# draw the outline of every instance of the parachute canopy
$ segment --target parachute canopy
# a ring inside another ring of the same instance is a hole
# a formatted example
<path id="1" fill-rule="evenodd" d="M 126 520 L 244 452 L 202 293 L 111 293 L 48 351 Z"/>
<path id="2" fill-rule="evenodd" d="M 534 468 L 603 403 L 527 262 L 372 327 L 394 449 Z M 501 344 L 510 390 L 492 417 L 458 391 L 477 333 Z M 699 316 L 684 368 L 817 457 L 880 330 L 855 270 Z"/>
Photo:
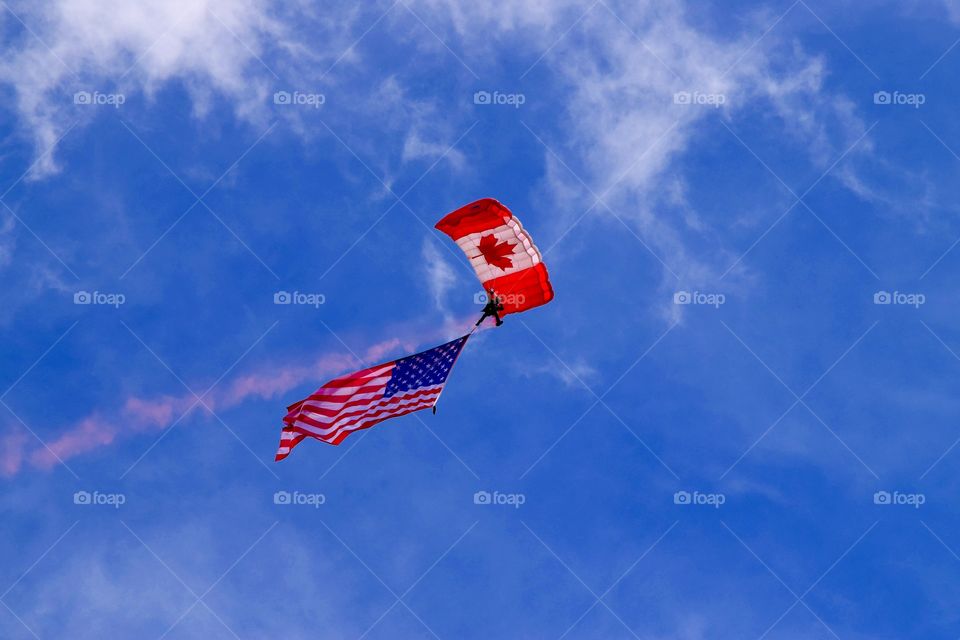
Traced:
<path id="1" fill-rule="evenodd" d="M 495 293 L 503 307 L 503 314 L 515 313 L 542 305 L 553 299 L 554 295 L 541 254 L 518 220 L 506 206 L 491 198 L 483 198 L 448 214 L 435 225 L 437 229 L 447 234 L 465 253 L 484 288 Z"/>

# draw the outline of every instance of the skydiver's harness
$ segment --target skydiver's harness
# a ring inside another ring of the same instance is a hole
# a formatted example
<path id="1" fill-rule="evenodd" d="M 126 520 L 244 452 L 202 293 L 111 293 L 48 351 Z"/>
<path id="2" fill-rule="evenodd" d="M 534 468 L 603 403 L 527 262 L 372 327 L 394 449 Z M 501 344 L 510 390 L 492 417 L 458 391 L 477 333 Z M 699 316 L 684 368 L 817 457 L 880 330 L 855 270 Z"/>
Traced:
<path id="1" fill-rule="evenodd" d="M 483 309 L 483 313 L 476 323 L 474 327 L 464 339 L 468 339 L 480 326 L 483 321 L 488 317 L 494 317 L 497 326 L 501 326 L 504 323 L 499 314 L 505 309 L 501 301 L 502 297 L 498 295 L 491 289 L 487 291 L 488 300 Z M 439 399 L 439 394 L 432 407 L 432 413 L 436 415 L 437 411 L 436 403 Z"/>
<path id="2" fill-rule="evenodd" d="M 479 327 L 482 322 L 488 317 L 493 317 L 495 320 L 496 326 L 501 326 L 503 322 L 499 315 L 504 309 L 504 307 L 499 296 L 492 290 L 488 290 L 488 301 L 484 307 L 482 315 L 475 325 L 475 327 Z"/>

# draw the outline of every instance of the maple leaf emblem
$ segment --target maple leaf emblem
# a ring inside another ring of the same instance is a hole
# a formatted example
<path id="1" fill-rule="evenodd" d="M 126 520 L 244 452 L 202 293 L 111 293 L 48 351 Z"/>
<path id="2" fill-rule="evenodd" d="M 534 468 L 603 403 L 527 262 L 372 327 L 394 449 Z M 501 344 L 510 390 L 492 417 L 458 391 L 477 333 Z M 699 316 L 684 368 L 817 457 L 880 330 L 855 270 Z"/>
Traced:
<path id="1" fill-rule="evenodd" d="M 513 253 L 513 248 L 517 245 L 504 241 L 498 241 L 495 236 L 491 235 L 481 237 L 478 248 L 481 253 L 488 264 L 495 266 L 503 270 L 514 267 L 510 257 Z"/>

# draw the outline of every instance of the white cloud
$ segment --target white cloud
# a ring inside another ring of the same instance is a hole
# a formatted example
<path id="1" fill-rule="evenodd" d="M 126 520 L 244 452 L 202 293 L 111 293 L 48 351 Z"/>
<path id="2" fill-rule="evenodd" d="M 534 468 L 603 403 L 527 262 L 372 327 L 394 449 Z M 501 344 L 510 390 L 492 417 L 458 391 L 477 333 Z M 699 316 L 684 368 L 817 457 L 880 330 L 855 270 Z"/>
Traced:
<path id="1" fill-rule="evenodd" d="M 583 206 L 557 207 L 569 215 L 555 218 L 557 236 L 601 195 L 618 216 L 628 222 L 670 269 L 664 269 L 664 287 L 677 285 L 671 269 L 683 283 L 704 285 L 716 281 L 735 258 L 737 253 L 715 241 L 719 231 L 686 203 L 683 160 L 693 151 L 707 128 L 721 120 L 736 131 L 739 117 L 767 118 L 774 129 L 805 151 L 809 162 L 823 171 L 867 129 L 851 101 L 824 88 L 828 72 L 824 58 L 809 53 L 788 39 L 790 16 L 761 10 L 746 18 L 741 33 L 721 36 L 700 26 L 682 3 L 598 3 L 587 11 L 565 0 L 497 3 L 495 8 L 452 0 L 425 0 L 430 8 L 446 7 L 464 42 L 474 43 L 474 34 L 480 31 L 491 49 L 511 41 L 533 62 L 541 52 L 547 52 L 537 64 L 560 78 L 565 112 L 563 135 L 551 137 L 548 131 L 537 132 L 552 149 L 542 151 L 547 168 L 547 185 L 558 203 L 579 197 Z M 674 97 L 680 93 L 722 100 L 721 106 L 677 104 Z M 597 205 L 589 217 L 605 217 L 620 231 L 624 230 L 603 205 Z M 868 137 L 853 155 L 871 149 Z M 733 279 L 749 279 L 742 266 Z M 757 162 L 757 172 L 765 179 L 772 179 Z M 746 149 L 740 149 L 749 162 L 755 162 Z M 730 145 L 740 145 L 731 135 Z"/>
<path id="2" fill-rule="evenodd" d="M 77 91 L 131 94 L 142 91 L 150 98 L 171 79 L 179 79 L 192 97 L 195 113 L 202 116 L 208 109 L 213 95 L 227 96 L 239 117 L 255 120 L 262 118 L 269 94 L 278 81 L 260 61 L 268 50 L 302 51 L 272 3 L 261 0 L 143 0 L 136 2 L 121 1 L 59 0 L 49 3 L 11 3 L 11 8 L 25 25 L 0 65 L 0 80 L 15 88 L 16 109 L 36 148 L 39 160 L 33 178 L 57 171 L 55 153 L 44 155 L 76 120 L 92 116 L 93 109 L 77 108 L 72 99 Z"/>
<path id="3" fill-rule="evenodd" d="M 424 240 L 421 252 L 428 285 L 436 309 L 442 313 L 446 321 L 452 320 L 453 315 L 447 304 L 447 296 L 449 292 L 456 284 L 456 275 L 453 268 L 446 260 L 435 245 L 435 241 L 431 237 Z"/>
<path id="4" fill-rule="evenodd" d="M 563 383 L 567 388 L 580 391 L 585 391 L 589 393 L 589 389 L 585 389 L 585 385 L 589 385 L 599 377 L 597 369 L 580 358 L 576 358 L 562 364 L 553 359 L 537 364 L 532 363 L 525 365 L 517 363 L 517 372 L 528 378 L 533 378 L 544 375 L 549 375 L 555 377 Z"/>
<path id="5" fill-rule="evenodd" d="M 450 142 L 430 142 L 423 139 L 419 131 L 412 131 L 408 135 L 404 143 L 402 155 L 402 160 L 406 161 L 418 159 L 429 159 L 434 161 L 445 160 L 450 163 L 453 168 L 459 170 L 463 168 L 466 160 L 464 154 L 455 148 L 451 148 Z"/>
<path id="6" fill-rule="evenodd" d="M 951 20 L 955 22 L 960 22 L 960 0 L 941 0 Z"/>
<path id="7" fill-rule="evenodd" d="M 776 114 L 778 128 L 807 148 L 811 162 L 824 169 L 865 129 L 849 102 L 824 92 L 825 63 L 793 47 L 786 54 L 777 52 L 775 34 L 753 46 L 769 15 L 745 35 L 727 42 L 691 27 L 681 9 L 660 9 L 656 12 L 640 10 L 622 17 L 630 24 L 642 25 L 633 34 L 608 15 L 596 15 L 588 27 L 604 36 L 593 39 L 600 51 L 564 51 L 566 63 L 561 69 L 571 86 L 570 121 L 573 126 L 571 148 L 583 158 L 584 177 L 595 193 L 601 193 L 615 183 L 606 200 L 621 216 L 632 221 L 645 239 L 683 281 L 702 282 L 717 278 L 730 259 L 721 249 L 717 256 L 694 255 L 687 238 L 711 232 L 700 219 L 663 216 L 684 180 L 677 170 L 679 161 L 694 148 L 705 126 L 720 119 L 734 123 L 739 114 Z M 677 104 L 678 93 L 682 102 L 688 96 L 717 96 L 724 101 L 718 109 L 705 105 Z M 731 134 L 730 144 L 740 145 Z M 749 150 L 741 150 L 753 162 Z"/>
<path id="8" fill-rule="evenodd" d="M 431 15 L 447 13 L 455 29 L 460 35 L 482 34 L 485 41 L 490 29 L 498 33 L 506 33 L 530 29 L 530 32 L 523 31 L 524 39 L 533 36 L 538 41 L 561 35 L 551 31 L 566 20 L 561 30 L 576 20 L 576 15 L 584 12 L 588 5 L 570 0 L 504 0 L 494 3 L 472 2 L 460 0 L 422 0 L 419 4 L 423 5 Z M 483 29 L 478 30 L 478 25 L 482 25 Z"/>
<path id="9" fill-rule="evenodd" d="M 471 63 L 481 56 L 516 49 L 532 62 L 547 52 L 537 64 L 550 69 L 566 129 L 560 138 L 539 132 L 563 160 L 563 166 L 546 149 L 547 187 L 557 200 L 582 200 L 582 209 L 556 218 L 557 235 L 594 201 L 566 165 L 609 204 L 666 264 L 664 286 L 676 285 L 671 270 L 690 286 L 714 282 L 736 256 L 714 238 L 718 231 L 686 203 L 682 161 L 696 146 L 705 126 L 722 118 L 734 128 L 741 113 L 775 120 L 784 134 L 807 149 L 811 163 L 825 169 L 865 128 L 851 102 L 824 90 L 825 61 L 781 40 L 790 16 L 758 40 L 779 15 L 757 12 L 740 35 L 725 39 L 696 25 L 681 5 L 599 3 L 588 9 L 567 0 L 508 1 L 489 6 L 455 0 L 426 0 L 412 5 L 443 33 L 445 17 L 464 43 L 451 42 Z M 357 35 L 351 27 L 358 14 L 356 8 L 325 8 L 323 17 L 309 16 L 325 40 L 307 50 L 295 32 L 306 19 L 302 3 L 282 6 L 265 0 L 127 1 L 60 0 L 38 7 L 18 2 L 12 6 L 43 42 L 27 32 L 20 33 L 21 44 L 0 65 L 0 79 L 16 89 L 17 109 L 38 150 L 40 175 L 56 170 L 54 155 L 41 156 L 77 117 L 88 117 L 93 110 L 77 109 L 72 103 L 73 91 L 81 88 L 142 92 L 149 97 L 175 79 L 192 95 L 195 114 L 204 115 L 217 95 L 229 98 L 239 118 L 266 121 L 271 92 L 283 84 L 271 72 L 315 68 L 298 79 L 317 78 L 328 66 L 308 64 L 325 56 L 341 65 L 326 81 L 337 87 L 341 71 L 361 65 L 361 51 L 353 50 L 340 57 Z M 448 148 L 467 126 L 454 115 L 444 115 L 431 97 L 411 93 L 400 67 L 364 74 L 364 96 L 349 94 L 357 88 L 336 88 L 373 129 L 342 134 L 343 139 L 389 185 L 394 185 L 399 163 L 441 161 L 460 171 L 467 165 L 462 151 Z M 419 21 L 397 7 L 376 27 L 403 42 L 410 27 L 422 31 Z M 722 108 L 674 103 L 677 91 L 722 96 Z M 308 135 L 310 124 L 297 120 L 300 109 L 287 111 L 296 132 Z M 399 134 L 399 157 L 384 150 L 389 134 Z M 837 174 L 863 193 L 863 185 L 846 168 Z M 610 218 L 610 212 L 601 204 L 589 216 Z M 372 17 L 364 15 L 361 25 L 370 26 Z"/>
<path id="10" fill-rule="evenodd" d="M 15 238 L 13 235 L 13 229 L 15 225 L 15 219 L 9 212 L 3 211 L 0 214 L 0 267 L 7 266 L 12 259 L 15 246 Z"/>

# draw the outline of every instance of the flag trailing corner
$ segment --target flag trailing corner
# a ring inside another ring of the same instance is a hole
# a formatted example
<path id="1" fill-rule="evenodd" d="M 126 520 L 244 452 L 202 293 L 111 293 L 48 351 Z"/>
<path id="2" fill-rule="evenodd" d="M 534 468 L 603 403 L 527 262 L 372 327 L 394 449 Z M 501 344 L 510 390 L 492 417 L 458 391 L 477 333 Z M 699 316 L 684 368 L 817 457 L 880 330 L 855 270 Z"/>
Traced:
<path id="1" fill-rule="evenodd" d="M 275 460 L 282 460 L 307 436 L 338 446 L 352 432 L 371 427 L 387 419 L 434 407 L 470 333 L 447 343 L 422 352 L 345 375 L 329 381 L 308 397 L 288 407 Z"/>

